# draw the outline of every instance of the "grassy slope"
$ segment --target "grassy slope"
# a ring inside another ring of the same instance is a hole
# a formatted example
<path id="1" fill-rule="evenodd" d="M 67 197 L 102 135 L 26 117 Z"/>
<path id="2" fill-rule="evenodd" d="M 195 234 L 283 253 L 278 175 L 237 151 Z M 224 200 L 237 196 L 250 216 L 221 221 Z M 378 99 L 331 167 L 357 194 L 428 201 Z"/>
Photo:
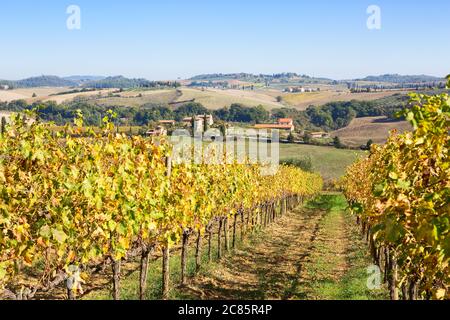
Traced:
<path id="1" fill-rule="evenodd" d="M 343 101 L 357 100 L 364 101 L 362 100 L 369 101 L 391 96 L 402 91 L 391 91 L 372 93 L 363 93 L 353 94 L 349 92 L 325 91 L 320 92 L 304 93 L 295 93 L 283 94 L 283 101 L 288 105 L 296 108 L 300 110 L 305 110 L 308 106 L 313 105 L 318 106 L 323 105 L 330 102 Z"/>
<path id="2" fill-rule="evenodd" d="M 359 147 L 357 146 L 365 145 L 369 139 L 372 139 L 374 143 L 381 144 L 385 143 L 389 135 L 390 131 L 395 129 L 400 133 L 407 131 L 411 131 L 412 129 L 411 125 L 405 121 L 396 122 L 386 121 L 386 117 L 368 117 L 364 118 L 357 118 L 352 121 L 349 126 L 346 127 L 333 132 L 331 135 L 340 137 L 341 141 L 347 145 Z"/>
<path id="3" fill-rule="evenodd" d="M 326 180 L 339 178 L 345 173 L 345 169 L 359 157 L 365 154 L 365 152 L 352 150 L 338 149 L 331 147 L 326 147 L 306 145 L 282 144 L 284 145 L 280 145 L 280 159 L 298 158 L 311 157 L 313 165 L 315 171 L 319 172 L 324 178 Z"/>
<path id="4" fill-rule="evenodd" d="M 37 100 L 32 98 L 33 94 L 35 93 L 39 99 L 46 99 L 49 95 L 68 90 L 68 88 L 44 87 L 40 87 L 38 88 L 22 88 L 10 90 L 0 90 L 0 101 L 5 101 L 9 102 L 10 101 L 22 99 L 27 100 Z"/>
<path id="5" fill-rule="evenodd" d="M 229 106 L 234 103 L 240 103 L 246 106 L 251 107 L 261 105 L 268 109 L 279 108 L 284 106 L 275 101 L 275 98 L 269 95 L 266 95 L 258 91 L 258 92 L 231 90 L 215 90 L 213 89 L 202 91 L 198 89 L 184 88 L 181 90 L 183 94 L 177 101 L 181 101 L 194 99 L 209 109 L 218 109 Z"/>
<path id="6" fill-rule="evenodd" d="M 127 106 L 138 107 L 143 105 L 147 103 L 160 104 L 165 104 L 170 103 L 177 99 L 177 91 L 174 89 L 162 89 L 164 90 L 142 91 L 133 91 L 125 92 L 119 97 L 106 97 L 98 99 L 99 98 L 92 98 L 91 102 L 101 105 Z M 142 93 L 141 97 L 137 96 Z"/>
<path id="7" fill-rule="evenodd" d="M 337 149 L 333 147 L 318 146 L 297 144 L 279 144 L 279 154 L 280 160 L 293 159 L 305 159 L 305 157 L 311 158 L 314 171 L 320 173 L 325 180 L 336 179 L 344 175 L 347 167 L 351 164 L 359 157 L 364 156 L 366 152 L 357 150 Z M 250 156 L 255 156 L 255 151 L 248 151 L 248 143 L 246 151 Z"/>

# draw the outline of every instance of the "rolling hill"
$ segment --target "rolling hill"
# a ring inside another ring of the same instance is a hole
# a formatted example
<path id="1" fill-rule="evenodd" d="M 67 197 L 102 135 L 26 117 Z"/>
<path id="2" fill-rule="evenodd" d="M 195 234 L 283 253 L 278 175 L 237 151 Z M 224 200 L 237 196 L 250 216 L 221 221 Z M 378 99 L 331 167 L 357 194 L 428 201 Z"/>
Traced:
<path id="1" fill-rule="evenodd" d="M 99 80 L 88 81 L 83 84 L 84 87 L 97 88 L 127 88 L 144 87 L 148 87 L 152 84 L 149 80 L 143 79 L 133 79 L 127 78 L 123 76 L 115 76 L 111 77 L 107 77 Z"/>
<path id="2" fill-rule="evenodd" d="M 43 75 L 41 76 L 28 78 L 26 79 L 15 81 L 15 87 L 27 88 L 36 87 L 67 87 L 78 86 L 77 82 L 50 75 Z"/>
<path id="3" fill-rule="evenodd" d="M 12 88 L 27 88 L 50 87 L 60 88 L 63 87 L 76 87 L 80 85 L 89 81 L 97 81 L 102 79 L 105 77 L 95 76 L 76 76 L 60 77 L 52 75 L 44 75 L 40 76 L 32 77 L 15 81 L 7 80 L 0 80 L 0 84 L 7 85 Z"/>
<path id="4" fill-rule="evenodd" d="M 307 83 L 311 82 L 316 83 L 330 83 L 334 81 L 326 78 L 317 78 L 290 72 L 285 73 L 267 74 L 236 73 L 232 73 L 226 74 L 220 73 L 197 75 L 188 80 L 195 81 L 217 81 L 236 80 L 245 82 L 260 83 L 268 83 L 275 82 L 288 83 L 292 82 L 299 83 Z"/>
<path id="5" fill-rule="evenodd" d="M 104 79 L 107 77 L 101 76 L 82 75 L 75 75 L 73 76 L 63 77 L 64 80 L 72 81 L 78 83 L 79 85 L 83 84 L 87 82 L 95 81 L 99 81 Z"/>
<path id="6" fill-rule="evenodd" d="M 176 101 L 183 101 L 195 99 L 195 102 L 201 103 L 204 106 L 209 109 L 214 110 L 229 106 L 234 103 L 239 103 L 245 106 L 252 107 L 260 105 L 269 110 L 271 109 L 284 107 L 281 103 L 278 103 L 274 97 L 263 92 L 258 91 L 228 90 L 213 89 L 203 90 L 186 88 L 182 88 L 181 91 L 182 95 Z"/>
<path id="7" fill-rule="evenodd" d="M 369 139 L 373 140 L 374 143 L 380 144 L 384 144 L 389 136 L 389 133 L 393 130 L 397 130 L 398 133 L 402 133 L 406 131 L 411 131 L 412 129 L 411 125 L 405 121 L 390 121 L 385 117 L 365 117 L 363 118 L 356 118 L 346 127 L 335 131 L 330 134 L 333 136 L 338 136 L 344 144 L 354 147 L 358 147 L 366 144 Z"/>
<path id="8" fill-rule="evenodd" d="M 146 80 L 141 78 L 137 79 L 120 76 L 106 77 L 101 76 L 79 75 L 65 77 L 61 77 L 50 75 L 43 75 L 41 76 L 33 77 L 15 81 L 4 80 L 0 80 L 0 84 L 7 85 L 11 88 L 26 88 L 49 87 L 59 88 L 62 87 L 77 87 L 81 86 L 87 88 L 105 89 L 110 88 L 139 88 L 144 87 L 151 88 L 161 86 L 168 84 L 173 84 L 176 82 L 158 82 Z"/>
<path id="9" fill-rule="evenodd" d="M 373 76 L 368 76 L 364 78 L 360 79 L 356 79 L 352 81 L 361 81 L 376 82 L 399 83 L 421 83 L 438 82 L 445 81 L 445 79 L 437 77 L 425 75 L 410 75 L 388 74 L 383 75 Z"/>

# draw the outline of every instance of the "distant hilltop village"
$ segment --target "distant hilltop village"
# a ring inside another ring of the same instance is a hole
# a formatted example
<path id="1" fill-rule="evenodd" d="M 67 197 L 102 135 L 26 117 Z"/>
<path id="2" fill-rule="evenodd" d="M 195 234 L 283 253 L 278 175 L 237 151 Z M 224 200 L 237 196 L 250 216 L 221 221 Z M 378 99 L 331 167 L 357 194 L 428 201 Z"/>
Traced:
<path id="1" fill-rule="evenodd" d="M 322 90 L 319 88 L 314 88 L 296 87 L 288 87 L 283 90 L 283 92 L 292 93 L 302 93 L 309 92 L 307 93 L 314 92 L 319 92 Z"/>

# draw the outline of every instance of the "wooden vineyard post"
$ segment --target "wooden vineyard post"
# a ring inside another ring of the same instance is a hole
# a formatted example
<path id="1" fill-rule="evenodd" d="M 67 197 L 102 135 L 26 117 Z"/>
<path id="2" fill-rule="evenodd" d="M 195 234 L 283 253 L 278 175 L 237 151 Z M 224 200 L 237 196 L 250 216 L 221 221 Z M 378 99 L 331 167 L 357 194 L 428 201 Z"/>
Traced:
<path id="1" fill-rule="evenodd" d="M 258 227 L 260 231 L 261 229 L 262 224 L 262 220 L 263 206 L 262 205 L 259 206 L 258 219 Z"/>
<path id="2" fill-rule="evenodd" d="M 271 223 L 274 223 L 276 214 L 276 201 L 274 201 L 272 205 L 271 212 Z"/>
<path id="3" fill-rule="evenodd" d="M 271 212 L 270 219 L 270 223 L 273 223 L 274 222 L 275 214 L 275 202 L 273 201 L 271 205 Z"/>
<path id="4" fill-rule="evenodd" d="M 272 223 L 275 222 L 276 218 L 276 201 L 273 202 L 272 218 Z"/>
<path id="5" fill-rule="evenodd" d="M 229 222 L 228 216 L 224 218 L 224 234 L 225 246 L 225 250 L 227 253 L 230 249 L 229 242 L 229 225 L 228 220 Z"/>
<path id="6" fill-rule="evenodd" d="M 263 204 L 263 211 L 262 213 L 263 225 L 264 229 L 267 225 L 267 205 L 265 204 Z"/>
<path id="7" fill-rule="evenodd" d="M 241 209 L 241 242 L 244 238 L 245 232 L 246 232 L 245 227 L 245 213 L 243 209 Z"/>
<path id="8" fill-rule="evenodd" d="M 223 220 L 222 216 L 219 220 L 218 235 L 218 241 L 217 256 L 219 260 L 222 258 L 222 234 L 223 224 Z"/>
<path id="9" fill-rule="evenodd" d="M 167 156 L 166 159 L 166 175 L 167 177 L 171 177 L 172 167 L 172 160 L 171 156 Z"/>
<path id="10" fill-rule="evenodd" d="M 145 292 L 147 285 L 148 267 L 151 250 L 144 246 L 143 251 L 142 249 L 140 268 L 140 277 L 139 296 L 140 300 L 144 300 Z"/>
<path id="11" fill-rule="evenodd" d="M 273 217 L 272 219 L 274 220 L 272 220 L 274 223 L 277 217 L 277 201 L 275 201 L 273 207 L 274 208 L 273 211 Z"/>
<path id="12" fill-rule="evenodd" d="M 406 283 L 403 283 L 401 287 L 402 295 L 402 300 L 408 300 L 409 295 L 408 291 L 408 287 L 407 287 Z"/>
<path id="13" fill-rule="evenodd" d="M 213 228 L 210 226 L 209 225 L 208 232 L 208 262 L 211 262 L 212 260 L 212 240 L 213 234 L 211 229 Z"/>
<path id="14" fill-rule="evenodd" d="M 281 209 L 281 202 L 279 199 L 276 203 L 276 213 L 275 218 L 278 219 L 280 215 Z"/>
<path id="15" fill-rule="evenodd" d="M 251 227 L 253 231 L 255 229 L 256 221 L 256 217 L 255 210 L 253 207 L 250 212 L 251 212 Z"/>
<path id="16" fill-rule="evenodd" d="M 246 226 L 246 230 L 247 234 L 250 229 L 250 225 L 249 227 L 250 223 L 250 210 L 247 210 Z"/>
<path id="17" fill-rule="evenodd" d="M 182 241 L 181 262 L 181 285 L 185 285 L 186 283 L 187 277 L 186 273 L 187 261 L 188 250 L 189 236 L 189 231 L 185 231 L 183 232 Z"/>
<path id="18" fill-rule="evenodd" d="M 276 216 L 277 220 L 281 215 L 281 211 L 282 209 L 281 206 L 282 208 L 281 200 L 278 200 L 277 203 L 277 211 Z"/>
<path id="19" fill-rule="evenodd" d="M 67 288 L 68 301 L 69 300 L 75 300 L 75 296 L 73 290 L 71 288 Z"/>
<path id="20" fill-rule="evenodd" d="M 390 263 L 390 284 L 389 282 L 390 296 L 391 300 L 397 300 L 399 299 L 398 290 L 397 283 L 398 285 L 398 271 L 397 258 L 395 252 L 391 252 Z"/>
<path id="21" fill-rule="evenodd" d="M 380 246 L 378 246 L 375 242 L 375 240 L 373 240 L 375 244 L 374 243 L 375 249 L 375 264 L 381 268 L 381 250 Z"/>
<path id="22" fill-rule="evenodd" d="M 386 246 L 384 249 L 384 258 L 385 256 L 384 265 L 384 283 L 388 282 L 389 270 L 388 272 L 389 268 L 390 261 L 389 254 L 389 248 Z"/>
<path id="23" fill-rule="evenodd" d="M 417 281 L 413 280 L 411 280 L 409 290 L 409 299 L 412 300 L 417 300 L 417 299 L 418 293 L 417 295 L 418 289 L 418 285 Z"/>
<path id="24" fill-rule="evenodd" d="M 201 256 L 202 240 L 202 234 L 200 229 L 198 232 L 198 233 L 196 245 L 195 259 L 196 263 L 196 272 L 198 273 L 200 271 L 202 262 Z"/>
<path id="25" fill-rule="evenodd" d="M 233 233 L 232 244 L 232 248 L 235 248 L 236 244 L 236 232 L 237 218 L 237 214 L 234 214 L 233 221 Z"/>
<path id="26" fill-rule="evenodd" d="M 169 293 L 170 271 L 169 262 L 170 256 L 170 252 L 169 245 L 167 242 L 162 249 L 162 256 L 163 254 L 162 261 L 162 272 L 163 276 L 162 291 L 162 299 L 167 301 Z"/>
<path id="27" fill-rule="evenodd" d="M 377 260 L 377 249 L 373 238 L 372 233 L 373 232 L 369 231 L 368 236 L 369 244 L 369 248 L 374 264 L 379 266 L 379 262 Z"/>
<path id="28" fill-rule="evenodd" d="M 244 237 L 244 210 L 242 209 L 240 209 L 241 225 L 240 225 L 241 241 L 243 241 Z"/>
<path id="29" fill-rule="evenodd" d="M 73 275 L 69 277 L 68 276 L 66 280 L 66 284 L 67 294 L 68 300 L 76 300 L 75 297 L 73 287 L 74 283 L 74 279 Z"/>
<path id="30" fill-rule="evenodd" d="M 121 265 L 121 261 L 119 260 L 115 260 L 113 259 L 112 267 L 113 277 L 113 299 L 116 300 L 120 300 L 120 277 Z"/>

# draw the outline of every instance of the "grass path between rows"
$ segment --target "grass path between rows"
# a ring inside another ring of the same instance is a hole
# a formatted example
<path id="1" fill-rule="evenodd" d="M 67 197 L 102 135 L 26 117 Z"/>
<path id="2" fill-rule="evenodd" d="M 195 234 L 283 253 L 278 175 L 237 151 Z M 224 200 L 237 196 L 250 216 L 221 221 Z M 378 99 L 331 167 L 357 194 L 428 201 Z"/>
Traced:
<path id="1" fill-rule="evenodd" d="M 368 255 L 366 245 L 359 234 L 353 218 L 346 210 L 346 203 L 344 197 L 338 194 L 324 194 L 302 207 L 290 212 L 266 230 L 256 235 L 217 264 L 207 269 L 191 281 L 187 287 L 179 290 L 178 297 L 189 299 L 279 299 L 288 300 L 292 299 L 309 300 L 321 299 L 344 300 L 362 299 L 366 300 L 387 298 L 385 290 L 368 290 L 367 285 L 367 267 L 372 264 Z"/>
<path id="2" fill-rule="evenodd" d="M 213 299 L 254 300 L 258 299 L 307 300 L 326 299 L 324 300 L 387 299 L 387 292 L 384 288 L 377 290 L 369 290 L 366 285 L 368 277 L 367 269 L 372 263 L 369 257 L 367 246 L 357 228 L 354 218 L 347 211 L 345 198 L 340 194 L 324 194 L 285 215 L 264 230 L 255 232 L 242 242 L 238 241 L 236 249 L 230 251 L 219 261 L 208 262 L 206 248 L 203 250 L 201 271 L 194 277 L 195 269 L 194 251 L 191 246 L 187 267 L 190 279 L 186 287 L 178 286 L 180 275 L 180 254 L 173 254 L 170 259 L 171 271 L 171 286 L 170 299 Z M 121 282 L 121 299 L 138 299 L 138 266 L 135 262 L 123 266 L 124 275 Z M 161 260 L 155 260 L 149 264 L 148 288 L 146 298 L 152 300 L 160 298 L 161 286 Z M 97 288 L 92 288 L 84 299 L 111 299 L 109 276 L 100 277 Z M 215 235 L 212 252 L 217 252 L 217 240 Z"/>

